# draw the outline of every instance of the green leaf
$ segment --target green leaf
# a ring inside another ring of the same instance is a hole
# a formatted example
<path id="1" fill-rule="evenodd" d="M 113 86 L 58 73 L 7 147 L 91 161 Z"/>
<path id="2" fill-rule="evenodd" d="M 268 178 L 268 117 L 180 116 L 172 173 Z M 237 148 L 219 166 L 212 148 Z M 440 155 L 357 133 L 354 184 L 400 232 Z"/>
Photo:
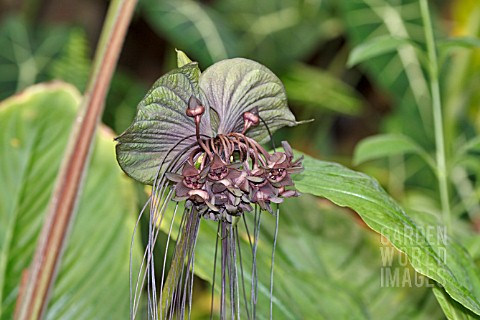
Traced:
<path id="1" fill-rule="evenodd" d="M 0 126 L 3 134 L 0 140 L 0 235 L 0 319 L 12 319 L 22 273 L 29 267 L 43 221 L 72 125 L 76 118 L 76 113 L 80 98 L 79 94 L 72 86 L 60 83 L 35 85 L 0 104 Z M 131 214 L 135 209 L 135 199 L 132 183 L 128 181 L 116 165 L 114 159 L 114 145 L 109 131 L 102 128 L 98 133 L 84 190 L 78 205 L 78 211 L 64 256 L 58 271 L 58 276 L 45 317 L 47 319 L 116 319 L 127 318 L 129 314 L 129 251 L 134 221 Z M 133 247 L 134 260 L 139 254 L 138 247 Z"/>
<path id="2" fill-rule="evenodd" d="M 296 64 L 285 74 L 280 78 L 285 86 L 289 100 L 298 104 L 309 106 L 348 115 L 357 115 L 361 113 L 364 102 L 354 89 L 331 74 L 318 68 L 301 64 Z"/>
<path id="3" fill-rule="evenodd" d="M 357 293 L 345 286 L 340 286 L 339 281 L 331 278 L 336 267 L 332 267 L 332 272 L 330 276 L 323 273 L 319 264 L 314 264 L 318 260 L 317 255 L 321 253 L 318 228 L 315 234 L 305 238 L 306 230 L 301 228 L 300 221 L 293 216 L 284 216 L 282 211 L 279 235 L 280 234 L 275 261 L 275 273 L 273 305 L 273 319 L 299 319 L 313 316 L 317 319 L 345 318 L 350 316 L 356 319 L 367 319 L 366 313 L 361 304 Z M 262 227 L 257 257 L 259 284 L 259 293 L 257 307 L 257 318 L 262 319 L 268 319 L 269 311 L 269 296 L 270 262 L 275 222 L 275 217 L 265 213 L 262 217 Z M 213 261 L 216 239 L 218 235 L 216 222 L 202 219 L 195 252 L 195 271 L 196 275 L 212 283 Z M 250 291 L 252 258 L 250 245 L 243 223 L 239 221 L 238 225 L 241 242 L 241 251 L 243 268 L 248 300 Z M 172 230 L 172 238 L 177 239 L 181 217 L 177 217 Z M 314 202 L 311 198 L 305 203 L 296 202 L 296 209 L 299 205 L 306 210 Z M 247 217 L 250 233 L 253 229 L 252 214 L 248 212 Z M 170 224 L 164 222 L 161 227 L 164 232 L 169 232 Z M 242 309 L 241 316 L 246 317 L 245 309 Z M 322 232 L 332 234 L 326 227 Z M 314 238 L 318 242 L 316 246 L 311 243 Z M 216 278 L 217 290 L 220 279 Z M 170 216 L 163 221 L 170 221 Z M 217 278 L 220 273 L 217 268 Z M 336 236 L 342 235 L 338 232 Z M 295 304 L 295 308 L 290 307 Z"/>
<path id="4" fill-rule="evenodd" d="M 442 288 L 437 285 L 433 289 L 435 296 L 447 318 L 450 320 L 461 320 L 480 319 L 480 317 L 464 307 L 459 303 L 452 299 Z"/>
<path id="5" fill-rule="evenodd" d="M 480 278 L 475 265 L 467 252 L 452 240 L 448 238 L 445 232 L 441 241 L 434 237 L 425 227 L 414 222 L 392 198 L 381 188 L 376 180 L 364 174 L 350 170 L 340 165 L 321 161 L 306 156 L 304 162 L 305 171 L 295 178 L 296 187 L 301 192 L 308 193 L 326 198 L 339 206 L 353 208 L 369 227 L 385 236 L 395 247 L 406 254 L 416 271 L 427 276 L 442 285 L 451 297 L 475 313 L 480 314 Z M 434 231 L 442 226 L 433 225 Z"/>
<path id="6" fill-rule="evenodd" d="M 438 42 L 438 46 L 442 49 L 446 49 L 454 47 L 471 48 L 469 49 L 479 48 L 480 46 L 480 40 L 479 38 L 467 37 L 454 37 L 449 39 L 439 40 Z"/>
<path id="7" fill-rule="evenodd" d="M 442 314 L 429 288 L 422 287 L 380 286 L 382 262 L 380 246 L 380 237 L 363 227 L 351 213 L 325 202 L 321 202 L 309 195 L 303 195 L 299 198 L 287 199 L 281 206 L 278 239 L 275 258 L 274 275 L 273 319 L 340 319 L 344 318 L 363 319 L 367 318 L 374 319 L 423 318 L 439 318 Z M 276 218 L 266 212 L 263 216 L 258 255 L 259 291 L 259 299 L 257 315 L 259 319 L 268 319 L 269 311 L 269 282 L 270 260 Z M 217 233 L 216 222 L 202 220 L 195 255 L 195 274 L 211 283 L 212 279 L 214 250 Z M 242 241 L 242 260 L 248 295 L 251 278 L 251 254 L 243 221 L 237 223 Z M 173 226 L 173 238 L 177 237 L 179 218 Z M 251 219 L 252 214 L 246 213 L 250 233 L 252 229 Z M 161 227 L 164 232 L 169 232 L 170 223 L 163 223 Z M 241 315 L 245 315 L 243 309 Z"/>
<path id="8" fill-rule="evenodd" d="M 474 153 L 474 157 L 476 157 L 475 153 L 479 153 L 480 151 L 480 136 L 476 136 L 468 141 L 459 148 L 455 155 L 455 161 L 453 162 L 458 162 L 463 160 L 464 158 L 468 156 L 469 153 Z"/>
<path id="9" fill-rule="evenodd" d="M 373 38 L 355 47 L 351 52 L 348 59 L 347 64 L 350 67 L 360 63 L 371 59 L 386 53 L 390 53 L 397 50 L 400 47 L 406 45 L 411 45 L 412 43 L 407 38 L 394 37 L 387 35 Z"/>
<path id="10" fill-rule="evenodd" d="M 222 60 L 216 63 L 205 70 L 200 77 L 200 86 L 210 104 L 219 116 L 219 127 L 215 128 L 218 134 L 225 134 L 235 131 L 241 132 L 244 124 L 243 113 L 258 108 L 259 115 L 272 132 L 284 126 L 293 126 L 297 124 L 294 116 L 288 108 L 285 90 L 283 85 L 276 75 L 266 67 L 254 61 L 241 58 Z M 266 141 L 269 137 L 268 131 L 262 121 L 258 126 L 250 128 L 247 135 L 258 141 Z"/>
<path id="11" fill-rule="evenodd" d="M 433 161 L 427 153 L 422 148 L 409 138 L 405 136 L 397 134 L 383 134 L 364 138 L 357 146 L 354 153 L 353 162 L 356 165 L 371 160 L 379 159 L 391 156 L 414 153 L 423 157 L 428 163 L 432 165 Z"/>

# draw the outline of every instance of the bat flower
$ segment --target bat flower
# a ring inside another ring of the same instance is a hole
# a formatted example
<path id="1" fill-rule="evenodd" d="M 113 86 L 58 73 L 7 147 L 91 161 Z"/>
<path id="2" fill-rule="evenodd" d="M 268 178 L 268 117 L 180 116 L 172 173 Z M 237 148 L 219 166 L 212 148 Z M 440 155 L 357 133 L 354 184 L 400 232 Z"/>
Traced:
<path id="1" fill-rule="evenodd" d="M 285 198 L 297 196 L 291 175 L 302 171 L 301 159 L 295 160 L 290 146 L 283 141 L 283 151 L 268 152 L 262 145 L 271 139 L 271 133 L 284 126 L 294 126 L 298 123 L 288 107 L 285 90 L 280 80 L 268 69 L 259 63 L 241 58 L 223 60 L 201 72 L 197 63 L 191 61 L 179 51 L 179 67 L 159 78 L 138 106 L 136 116 L 130 127 L 117 138 L 116 152 L 118 162 L 127 175 L 142 183 L 152 185 L 152 194 L 144 210 L 150 211 L 148 243 L 135 287 L 131 282 L 132 293 L 131 318 L 135 318 L 140 304 L 142 289 L 146 284 L 148 317 L 153 319 L 190 318 L 194 267 L 194 252 L 201 218 L 217 221 L 221 259 L 220 308 L 213 308 L 215 285 L 212 290 L 212 310 L 219 310 L 221 319 L 240 317 L 240 311 L 244 309 L 247 318 L 255 318 L 257 298 L 256 269 L 256 250 L 260 225 L 261 212 L 265 210 L 274 214 L 278 226 L 278 205 Z M 174 221 L 179 221 L 180 225 L 170 269 L 167 265 L 165 255 L 160 285 L 156 283 L 153 249 L 159 228 L 167 231 L 170 238 Z M 251 287 L 247 289 L 243 279 L 244 270 L 237 258 L 241 247 L 237 226 L 240 218 L 248 235 L 253 258 Z M 253 219 L 254 231 L 250 238 L 247 219 Z M 179 207 L 184 209 L 180 219 L 175 219 Z M 244 298 L 241 304 L 239 288 L 243 288 Z M 251 300 L 246 297 L 246 291 L 251 292 Z M 275 213 L 271 204 L 277 204 Z M 215 253 L 213 265 L 218 258 Z"/>

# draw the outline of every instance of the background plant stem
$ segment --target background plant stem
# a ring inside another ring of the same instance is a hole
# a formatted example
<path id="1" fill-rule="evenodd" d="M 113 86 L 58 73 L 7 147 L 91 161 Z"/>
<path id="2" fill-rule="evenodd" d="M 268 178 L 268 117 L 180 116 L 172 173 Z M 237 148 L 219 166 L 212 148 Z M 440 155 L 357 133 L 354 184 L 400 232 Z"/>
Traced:
<path id="1" fill-rule="evenodd" d="M 21 284 L 14 319 L 29 320 L 41 319 L 48 304 L 49 292 L 55 280 L 56 271 L 62 256 L 62 250 L 68 238 L 69 226 L 74 217 L 76 203 L 81 191 L 82 180 L 88 167 L 89 157 L 97 127 L 103 111 L 105 99 L 124 39 L 130 21 L 136 4 L 136 0 L 113 0 L 110 5 L 97 50 L 91 75 L 82 103 L 77 120 L 74 125 L 62 167 L 57 178 L 55 190 L 51 198 L 48 212 L 38 242 L 33 261 Z"/>
<path id="2" fill-rule="evenodd" d="M 446 155 L 444 137 L 444 127 L 440 94 L 437 56 L 431 20 L 427 0 L 420 0 L 421 13 L 424 26 L 425 37 L 426 41 L 429 66 L 428 70 L 430 77 L 430 89 L 432 98 L 432 102 L 434 123 L 434 129 L 436 148 L 436 158 L 437 176 L 441 201 L 441 205 L 444 224 L 449 228 L 451 224 L 451 218 L 448 187 L 448 175 L 446 161 Z"/>

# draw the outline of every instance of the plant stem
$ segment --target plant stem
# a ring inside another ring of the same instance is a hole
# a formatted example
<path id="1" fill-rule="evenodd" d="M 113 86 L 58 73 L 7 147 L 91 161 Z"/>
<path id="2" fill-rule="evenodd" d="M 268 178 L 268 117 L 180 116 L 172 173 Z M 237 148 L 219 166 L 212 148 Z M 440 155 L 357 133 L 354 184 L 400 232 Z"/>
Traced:
<path id="1" fill-rule="evenodd" d="M 436 156 L 437 176 L 441 201 L 441 205 L 444 224 L 448 229 L 451 225 L 451 217 L 448 187 L 448 174 L 446 162 L 446 155 L 444 137 L 444 127 L 440 94 L 439 79 L 439 71 L 433 30 L 427 0 L 420 0 L 420 8 L 424 27 L 428 58 L 428 69 L 430 77 L 430 89 L 432 98 L 432 102 L 434 123 L 434 129 L 436 148 Z"/>
<path id="2" fill-rule="evenodd" d="M 46 217 L 39 239 L 33 261 L 28 271 L 22 280 L 15 312 L 15 320 L 34 320 L 41 319 L 45 313 L 49 298 L 49 292 L 55 281 L 57 270 L 69 232 L 69 227 L 75 216 L 76 203 L 81 191 L 82 181 L 87 169 L 97 125 L 100 121 L 104 106 L 104 102 L 130 20 L 132 16 L 137 0 L 113 0 L 110 5 L 97 50 L 91 75 L 79 112 L 79 116 L 74 124 L 60 172 L 59 172 Z"/>

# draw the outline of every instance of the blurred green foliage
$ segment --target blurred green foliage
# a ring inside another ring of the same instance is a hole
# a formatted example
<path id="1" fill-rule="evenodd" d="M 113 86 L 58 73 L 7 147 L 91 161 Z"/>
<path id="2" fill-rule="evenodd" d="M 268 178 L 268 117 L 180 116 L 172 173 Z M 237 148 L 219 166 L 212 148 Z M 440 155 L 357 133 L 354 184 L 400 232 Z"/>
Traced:
<path id="1" fill-rule="evenodd" d="M 127 39 L 124 54 L 107 98 L 104 122 L 118 133 L 124 130 L 132 120 L 137 104 L 155 79 L 175 65 L 175 48 L 181 49 L 200 64 L 202 69 L 223 58 L 241 56 L 261 62 L 277 73 L 285 84 L 292 108 L 298 119 L 316 119 L 312 123 L 279 131 L 274 140 L 288 139 L 292 145 L 310 155 L 351 165 L 356 144 L 356 167 L 372 175 L 410 212 L 425 212 L 440 217 L 440 201 L 433 159 L 435 148 L 428 73 L 425 64 L 424 29 L 417 0 L 344 0 L 192 1 L 142 0 L 131 28 L 139 39 Z M 442 309 L 466 311 L 437 287 L 434 295 L 429 288 L 379 288 L 381 256 L 375 236 L 359 222 L 357 215 L 307 197 L 285 205 L 280 234 L 284 247 L 279 247 L 279 264 L 290 270 L 295 263 L 303 272 L 289 282 L 289 273 L 279 270 L 279 295 L 286 295 L 289 288 L 306 297 L 304 318 L 309 318 L 308 313 L 323 313 L 324 318 L 340 317 L 328 308 L 344 299 L 368 319 L 439 319 L 443 317 L 434 296 L 442 302 Z M 431 1 L 439 57 L 450 197 L 454 221 L 449 234 L 466 248 L 480 268 L 480 163 L 478 159 L 480 152 L 480 90 L 480 52 L 478 41 L 480 34 L 480 3 L 475 0 Z M 30 19 L 24 19 L 21 12 L 4 15 L 0 23 L 0 100 L 39 82 L 61 78 L 83 91 L 89 74 L 94 48 L 84 26 L 54 23 L 51 17 L 32 13 L 41 7 L 32 0 L 32 8 L 24 7 Z M 348 58 L 363 52 L 363 56 L 354 67 L 347 65 Z M 301 285 L 314 282 L 313 292 L 301 292 Z M 363 138 L 377 133 L 386 134 L 357 144 Z M 206 307 L 196 304 L 197 313 L 201 318 Z M 450 319 L 461 318 L 454 312 L 446 313 Z M 322 301 L 317 309 L 315 298 Z M 207 289 L 199 295 L 210 295 Z M 141 69 L 145 63 L 150 70 Z"/>

